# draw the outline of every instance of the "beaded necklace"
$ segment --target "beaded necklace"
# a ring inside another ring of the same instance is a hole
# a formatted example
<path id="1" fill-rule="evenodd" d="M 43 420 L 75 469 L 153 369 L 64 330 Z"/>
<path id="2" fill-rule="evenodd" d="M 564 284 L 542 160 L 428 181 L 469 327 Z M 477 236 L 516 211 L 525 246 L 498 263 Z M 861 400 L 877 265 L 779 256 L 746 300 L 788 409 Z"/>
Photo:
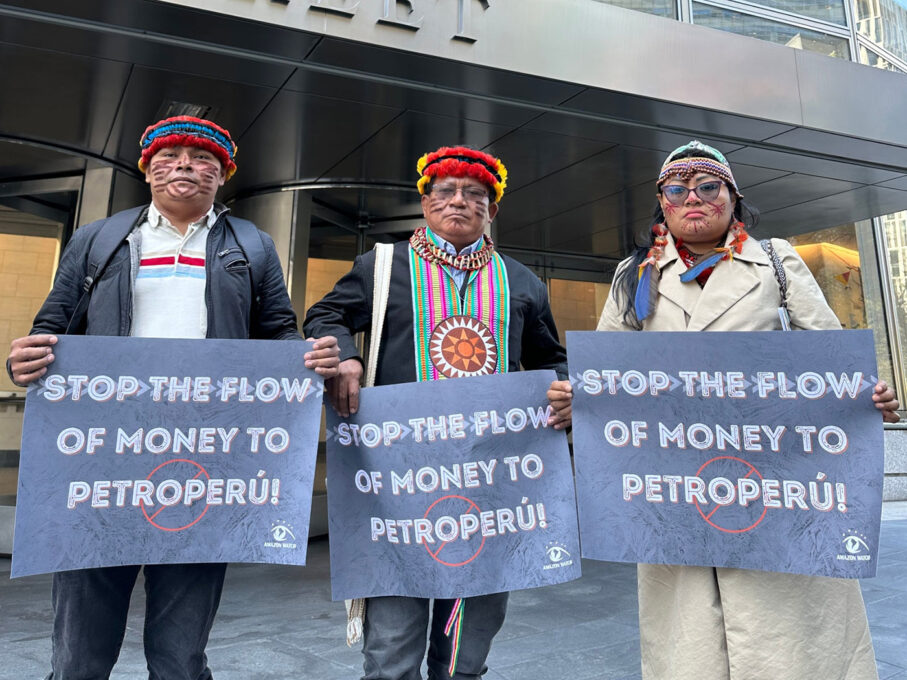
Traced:
<path id="1" fill-rule="evenodd" d="M 699 255 L 689 250 L 682 240 L 678 239 L 675 243 L 679 256 L 688 269 L 695 265 Z M 700 286 L 704 286 L 709 277 L 714 270 L 713 266 L 702 271 L 696 278 Z"/>
<path id="2" fill-rule="evenodd" d="M 474 271 L 482 268 L 488 263 L 494 252 L 494 245 L 490 237 L 484 234 L 485 244 L 477 251 L 463 255 L 453 255 L 443 249 L 433 242 L 427 234 L 427 227 L 421 227 L 414 232 L 410 239 L 410 244 L 413 250 L 423 259 L 434 264 L 443 264 L 459 270 Z"/>
<path id="3" fill-rule="evenodd" d="M 731 240 L 727 246 L 718 246 L 714 248 L 712 253 L 707 253 L 696 256 L 693 264 L 680 276 L 680 280 L 685 283 L 696 279 L 706 272 L 710 272 L 719 262 L 724 260 L 733 261 L 733 254 L 741 252 L 743 244 L 749 237 L 742 222 L 736 222 L 730 226 Z"/>

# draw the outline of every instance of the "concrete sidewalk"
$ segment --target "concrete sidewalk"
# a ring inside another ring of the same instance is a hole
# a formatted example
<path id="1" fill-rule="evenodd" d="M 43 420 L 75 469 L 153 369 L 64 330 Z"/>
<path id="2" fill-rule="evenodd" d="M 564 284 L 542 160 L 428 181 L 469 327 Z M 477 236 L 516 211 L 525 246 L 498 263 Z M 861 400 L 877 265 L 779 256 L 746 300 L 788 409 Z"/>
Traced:
<path id="1" fill-rule="evenodd" d="M 281 680 L 308 678 L 320 680 L 353 680 L 361 674 L 361 654 L 345 647 L 345 617 L 342 604 L 330 602 L 328 543 L 323 539 L 310 542 L 307 568 L 233 564 L 229 569 L 223 600 L 209 645 L 209 658 L 216 680 Z M 568 584 L 513 593 L 505 626 L 495 642 L 489 661 L 488 680 L 639 679 L 635 565 L 583 561 L 583 578 Z M 884 504 L 878 577 L 862 582 L 881 680 L 907 680 L 907 515 L 907 503 Z M 1 559 L 0 568 L 0 678 L 22 680 L 42 678 L 49 668 L 51 616 L 49 575 L 9 580 L 10 559 Z M 141 625 L 145 593 L 137 586 L 122 654 L 112 679 L 123 680 L 147 677 L 141 645 Z"/>

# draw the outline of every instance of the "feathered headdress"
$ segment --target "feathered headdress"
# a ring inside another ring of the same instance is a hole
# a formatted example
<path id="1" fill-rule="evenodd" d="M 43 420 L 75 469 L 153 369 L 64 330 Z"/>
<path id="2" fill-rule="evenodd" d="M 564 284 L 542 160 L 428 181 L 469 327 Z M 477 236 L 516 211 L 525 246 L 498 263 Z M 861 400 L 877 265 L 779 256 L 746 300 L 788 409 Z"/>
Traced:
<path id="1" fill-rule="evenodd" d="M 506 188 L 507 170 L 503 163 L 492 155 L 468 147 L 458 146 L 456 147 L 442 147 L 436 151 L 424 154 L 417 163 L 417 170 L 420 176 L 417 185 L 420 195 L 424 195 L 426 187 L 433 178 L 450 177 L 471 177 L 485 184 L 495 192 L 494 202 L 499 202 Z"/>

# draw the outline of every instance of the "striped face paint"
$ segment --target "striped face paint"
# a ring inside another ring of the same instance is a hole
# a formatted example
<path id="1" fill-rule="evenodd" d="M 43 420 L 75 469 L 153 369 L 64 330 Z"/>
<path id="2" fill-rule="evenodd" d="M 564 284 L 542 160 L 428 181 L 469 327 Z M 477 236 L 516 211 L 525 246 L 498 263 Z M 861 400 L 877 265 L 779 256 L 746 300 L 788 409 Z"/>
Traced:
<path id="1" fill-rule="evenodd" d="M 151 158 L 146 171 L 146 182 L 150 183 L 152 195 L 165 196 L 173 200 L 196 201 L 210 205 L 213 201 L 218 188 L 224 184 L 225 176 L 220 161 L 209 151 L 194 147 L 173 146 L 161 149 Z"/>

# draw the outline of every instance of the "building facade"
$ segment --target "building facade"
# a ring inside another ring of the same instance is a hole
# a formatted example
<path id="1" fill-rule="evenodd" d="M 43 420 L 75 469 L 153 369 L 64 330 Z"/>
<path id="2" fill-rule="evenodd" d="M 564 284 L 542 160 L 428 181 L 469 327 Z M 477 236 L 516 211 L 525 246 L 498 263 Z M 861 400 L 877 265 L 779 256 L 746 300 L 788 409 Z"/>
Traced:
<path id="1" fill-rule="evenodd" d="M 907 166 L 907 8 L 896 0 L 541 0 L 80 0 L 0 0 L 0 79 L 5 101 L 0 114 L 0 341 L 24 335 L 51 282 L 60 251 L 77 226 L 148 199 L 143 179 L 136 167 L 139 134 L 151 120 L 182 113 L 212 117 L 230 130 L 239 143 L 239 171 L 221 195 L 235 213 L 254 220 L 275 237 L 294 304 L 300 316 L 374 242 L 404 239 L 421 220 L 413 166 L 422 153 L 446 143 L 469 143 L 499 155 L 510 168 L 510 185 L 492 234 L 501 250 L 525 262 L 547 283 L 560 330 L 593 328 L 616 266 L 650 222 L 658 167 L 668 151 L 695 137 L 727 153 L 743 193 L 763 213 L 759 236 L 787 237 L 799 248 L 845 328 L 873 328 L 880 374 L 907 395 Z M 0 385 L 0 552 L 11 529 L 24 393 L 2 376 Z M 907 431 L 887 429 L 886 498 L 907 497 Z"/>

